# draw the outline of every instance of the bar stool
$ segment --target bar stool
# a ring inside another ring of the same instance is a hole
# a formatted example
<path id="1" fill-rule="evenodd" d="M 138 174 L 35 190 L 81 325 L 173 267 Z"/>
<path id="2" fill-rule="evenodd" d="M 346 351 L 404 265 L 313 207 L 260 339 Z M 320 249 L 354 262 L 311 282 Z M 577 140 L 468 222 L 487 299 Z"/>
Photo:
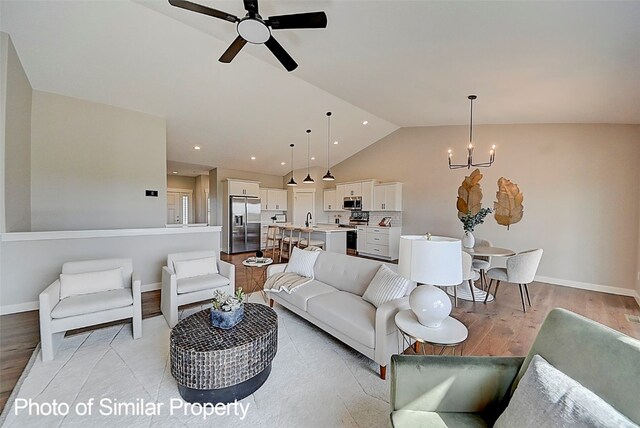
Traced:
<path id="1" fill-rule="evenodd" d="M 266 256 L 271 250 L 271 258 L 275 261 L 276 250 L 280 251 L 280 248 L 282 237 L 279 226 L 275 225 L 268 225 L 267 232 L 265 254 Z"/>
<path id="2" fill-rule="evenodd" d="M 290 259 L 291 254 L 293 247 L 297 245 L 299 238 L 294 236 L 294 232 L 298 229 L 293 226 L 286 226 L 284 228 L 280 244 L 280 249 L 279 262 L 283 261 L 282 260 L 282 255 L 286 244 L 287 248 L 287 254 L 288 254 L 287 258 Z"/>
<path id="3" fill-rule="evenodd" d="M 320 240 L 315 240 L 311 239 L 311 234 L 314 230 L 311 228 L 300 228 L 298 232 L 298 248 L 304 248 L 312 246 L 317 247 L 324 249 L 324 241 Z M 304 237 L 303 239 L 303 234 L 307 234 L 306 240 Z"/>

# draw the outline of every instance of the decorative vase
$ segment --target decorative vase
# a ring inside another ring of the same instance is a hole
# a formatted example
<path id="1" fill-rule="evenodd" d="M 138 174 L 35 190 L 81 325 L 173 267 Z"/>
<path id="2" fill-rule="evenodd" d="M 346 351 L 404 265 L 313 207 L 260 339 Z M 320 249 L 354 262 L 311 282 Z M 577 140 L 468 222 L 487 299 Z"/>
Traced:
<path id="1" fill-rule="evenodd" d="M 466 231 L 463 236 L 462 239 L 462 246 L 466 248 L 473 248 L 475 244 L 475 238 L 471 232 Z"/>
<path id="2" fill-rule="evenodd" d="M 243 304 L 237 309 L 232 311 L 228 311 L 216 310 L 212 308 L 210 312 L 211 323 L 213 327 L 224 329 L 229 329 L 233 327 L 237 324 L 243 319 L 244 313 L 244 306 Z"/>
<path id="3" fill-rule="evenodd" d="M 433 328 L 439 328 L 443 320 L 447 318 L 451 312 L 452 307 L 450 298 L 444 291 L 432 285 L 420 285 L 411 292 L 409 300 L 410 307 L 417 317 L 419 322 L 426 327 Z"/>

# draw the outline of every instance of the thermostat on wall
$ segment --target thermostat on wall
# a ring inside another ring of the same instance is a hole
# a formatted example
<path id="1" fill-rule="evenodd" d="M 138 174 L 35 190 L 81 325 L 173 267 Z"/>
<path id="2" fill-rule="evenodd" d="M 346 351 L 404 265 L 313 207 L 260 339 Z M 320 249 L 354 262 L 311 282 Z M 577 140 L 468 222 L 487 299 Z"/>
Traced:
<path id="1" fill-rule="evenodd" d="M 158 191 L 156 190 L 146 190 L 145 193 L 146 196 L 151 197 L 158 197 Z"/>

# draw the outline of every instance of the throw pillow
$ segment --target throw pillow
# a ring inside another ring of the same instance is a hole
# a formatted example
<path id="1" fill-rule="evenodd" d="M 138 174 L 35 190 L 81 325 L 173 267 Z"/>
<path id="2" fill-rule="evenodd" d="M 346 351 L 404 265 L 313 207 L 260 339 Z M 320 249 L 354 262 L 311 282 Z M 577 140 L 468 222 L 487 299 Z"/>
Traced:
<path id="1" fill-rule="evenodd" d="M 550 427 L 612 427 L 625 428 L 638 427 L 635 424 L 594 393 L 550 364 L 539 355 L 534 355 L 528 368 L 517 387 L 506 409 L 495 423 L 494 428 L 521 427 Z"/>
<path id="2" fill-rule="evenodd" d="M 285 272 L 295 273 L 301 276 L 309 278 L 314 278 L 314 272 L 313 268 L 320 252 L 314 251 L 307 251 L 294 247 L 289 261 L 285 269 Z"/>
<path id="3" fill-rule="evenodd" d="M 174 265 L 177 279 L 182 279 L 218 273 L 217 261 L 216 257 L 210 257 L 206 258 L 196 259 L 190 260 L 174 261 Z"/>
<path id="4" fill-rule="evenodd" d="M 124 285 L 121 268 L 110 269 L 110 270 L 69 274 L 60 274 L 60 298 L 63 299 L 73 296 L 120 289 L 124 288 Z"/>
<path id="5" fill-rule="evenodd" d="M 383 264 L 381 265 L 376 274 L 368 286 L 362 298 L 372 304 L 377 308 L 390 301 L 403 297 L 406 293 L 409 286 L 409 280 L 399 275 Z"/>

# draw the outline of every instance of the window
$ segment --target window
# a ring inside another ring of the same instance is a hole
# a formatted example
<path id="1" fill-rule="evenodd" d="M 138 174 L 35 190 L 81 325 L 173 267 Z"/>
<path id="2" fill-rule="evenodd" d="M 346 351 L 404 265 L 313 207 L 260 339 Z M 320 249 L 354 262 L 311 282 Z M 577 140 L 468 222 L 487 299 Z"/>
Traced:
<path id="1" fill-rule="evenodd" d="M 189 216 L 189 196 L 183 194 L 182 199 L 182 224 L 188 224 Z"/>

